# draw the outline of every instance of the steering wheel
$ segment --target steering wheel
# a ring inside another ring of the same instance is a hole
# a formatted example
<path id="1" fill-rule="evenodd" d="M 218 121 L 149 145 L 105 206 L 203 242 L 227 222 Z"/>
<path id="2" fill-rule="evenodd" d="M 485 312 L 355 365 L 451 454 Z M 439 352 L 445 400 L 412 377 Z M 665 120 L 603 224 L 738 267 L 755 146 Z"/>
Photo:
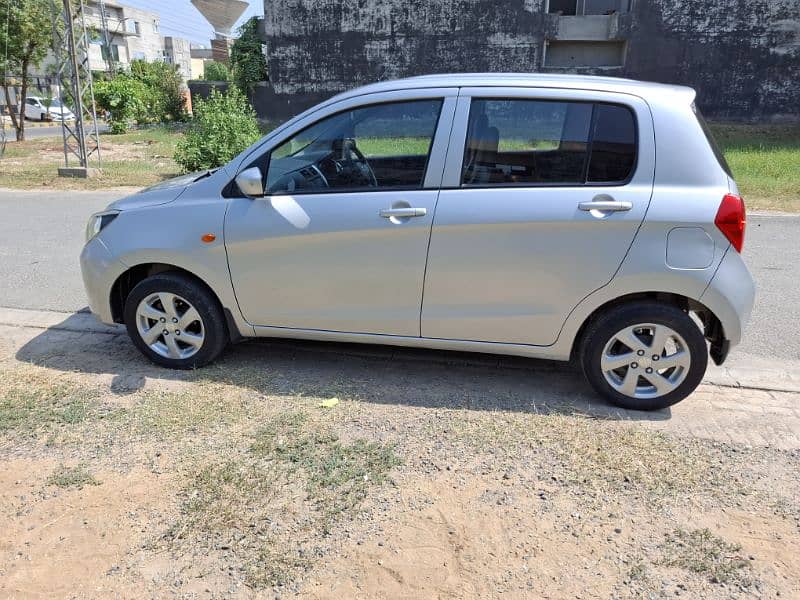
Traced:
<path id="1" fill-rule="evenodd" d="M 334 142 L 335 145 L 341 144 L 340 164 L 344 162 L 346 175 L 353 179 L 355 184 L 361 184 L 362 180 L 366 180 L 366 185 L 370 187 L 378 187 L 378 183 L 374 173 L 364 155 L 357 147 L 354 138 L 345 138 Z"/>

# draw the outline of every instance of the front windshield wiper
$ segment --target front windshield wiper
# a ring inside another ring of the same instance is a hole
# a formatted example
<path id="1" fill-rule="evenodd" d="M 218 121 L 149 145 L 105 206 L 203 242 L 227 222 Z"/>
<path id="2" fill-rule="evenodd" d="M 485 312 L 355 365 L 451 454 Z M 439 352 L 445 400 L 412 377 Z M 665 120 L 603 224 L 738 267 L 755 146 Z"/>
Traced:
<path id="1" fill-rule="evenodd" d="M 214 169 L 211 169 L 201 174 L 193 180 L 193 183 L 208 177 L 210 176 L 218 170 L 218 168 Z"/>

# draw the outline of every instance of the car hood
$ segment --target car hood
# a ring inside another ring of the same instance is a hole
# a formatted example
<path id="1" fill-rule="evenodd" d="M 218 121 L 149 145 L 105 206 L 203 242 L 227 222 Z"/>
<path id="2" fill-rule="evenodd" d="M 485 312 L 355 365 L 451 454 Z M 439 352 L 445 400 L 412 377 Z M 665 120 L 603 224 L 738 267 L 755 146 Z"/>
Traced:
<path id="1" fill-rule="evenodd" d="M 144 189 L 132 195 L 116 201 L 108 206 L 108 210 L 118 210 L 122 211 L 164 204 L 174 201 L 190 186 L 197 181 L 204 178 L 214 171 L 204 171 L 192 173 L 169 179 Z"/>

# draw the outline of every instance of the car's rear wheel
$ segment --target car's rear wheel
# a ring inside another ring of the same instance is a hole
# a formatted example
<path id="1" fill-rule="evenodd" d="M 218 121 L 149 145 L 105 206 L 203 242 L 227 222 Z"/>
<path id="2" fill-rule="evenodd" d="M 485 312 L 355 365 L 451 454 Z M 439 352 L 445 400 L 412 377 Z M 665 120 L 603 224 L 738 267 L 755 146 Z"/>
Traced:
<path id="1" fill-rule="evenodd" d="M 165 272 L 150 277 L 137 284 L 129 294 L 125 302 L 124 319 L 129 336 L 140 351 L 152 361 L 161 366 L 178 369 L 188 369 L 200 367 L 216 359 L 227 344 L 228 336 L 223 313 L 216 298 L 205 286 L 182 274 Z"/>
<path id="2" fill-rule="evenodd" d="M 637 410 L 657 410 L 673 405 L 690 395 L 700 383 L 706 371 L 708 355 L 704 336 L 698 326 L 687 313 L 675 306 L 653 302 L 642 302 L 615 307 L 591 323 L 582 339 L 581 358 L 582 368 L 588 381 L 597 392 L 612 403 L 623 408 Z"/>

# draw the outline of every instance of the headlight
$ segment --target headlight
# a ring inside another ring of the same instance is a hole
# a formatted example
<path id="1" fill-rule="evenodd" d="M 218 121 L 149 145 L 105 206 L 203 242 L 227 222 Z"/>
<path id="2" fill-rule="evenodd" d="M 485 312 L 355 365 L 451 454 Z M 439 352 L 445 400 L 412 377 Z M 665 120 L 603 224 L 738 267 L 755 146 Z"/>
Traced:
<path id="1" fill-rule="evenodd" d="M 86 227 L 86 240 L 87 242 L 98 234 L 118 216 L 119 211 L 105 211 L 103 212 L 97 213 L 91 216 Z"/>

